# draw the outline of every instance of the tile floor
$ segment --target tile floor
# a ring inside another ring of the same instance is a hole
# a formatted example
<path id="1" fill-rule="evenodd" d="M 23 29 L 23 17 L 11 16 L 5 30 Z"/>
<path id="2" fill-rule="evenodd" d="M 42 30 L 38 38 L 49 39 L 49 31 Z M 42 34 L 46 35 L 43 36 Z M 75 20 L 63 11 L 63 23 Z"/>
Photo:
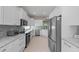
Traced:
<path id="1" fill-rule="evenodd" d="M 30 42 L 28 46 L 24 51 L 25 52 L 50 52 L 48 46 L 48 37 L 40 36 L 36 36 L 32 37 Z"/>

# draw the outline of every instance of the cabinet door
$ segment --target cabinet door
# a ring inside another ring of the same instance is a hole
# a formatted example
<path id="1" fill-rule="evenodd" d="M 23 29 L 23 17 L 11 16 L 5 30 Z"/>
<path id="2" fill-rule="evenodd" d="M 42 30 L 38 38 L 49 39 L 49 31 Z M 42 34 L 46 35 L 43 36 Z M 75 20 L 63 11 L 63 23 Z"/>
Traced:
<path id="1" fill-rule="evenodd" d="M 13 6 L 6 6 L 4 7 L 3 8 L 3 12 L 4 18 L 3 16 L 4 20 L 4 24 L 9 25 L 17 25 L 18 21 L 19 21 L 18 16 L 18 11 L 17 7 Z"/>
<path id="2" fill-rule="evenodd" d="M 21 20 L 20 16 L 20 12 L 21 12 L 19 7 L 15 7 L 16 9 L 16 18 L 15 22 L 16 20 L 15 24 L 18 25 L 20 25 L 20 18 Z"/>
<path id="3" fill-rule="evenodd" d="M 15 52 L 17 50 L 15 50 L 17 46 L 18 45 L 14 42 L 10 43 L 7 45 L 1 48 L 0 47 L 0 52 Z"/>
<path id="4" fill-rule="evenodd" d="M 25 45 L 25 37 L 21 37 L 19 40 L 19 51 L 22 52 L 24 51 Z"/>
<path id="5" fill-rule="evenodd" d="M 3 9 L 0 5 L 0 24 L 3 24 Z"/>
<path id="6" fill-rule="evenodd" d="M 56 43 L 54 42 L 50 39 L 48 39 L 48 45 L 50 49 L 51 52 L 56 52 Z"/>

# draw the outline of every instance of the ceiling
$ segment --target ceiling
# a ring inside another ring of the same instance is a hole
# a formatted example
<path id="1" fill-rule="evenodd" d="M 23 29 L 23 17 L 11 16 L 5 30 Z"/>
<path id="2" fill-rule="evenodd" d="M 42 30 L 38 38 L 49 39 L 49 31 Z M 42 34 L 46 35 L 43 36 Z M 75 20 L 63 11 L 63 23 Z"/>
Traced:
<path id="1" fill-rule="evenodd" d="M 26 12 L 27 12 L 30 17 L 38 19 L 36 18 L 47 18 L 51 12 L 52 12 L 55 7 L 56 6 L 25 6 L 23 7 Z"/>

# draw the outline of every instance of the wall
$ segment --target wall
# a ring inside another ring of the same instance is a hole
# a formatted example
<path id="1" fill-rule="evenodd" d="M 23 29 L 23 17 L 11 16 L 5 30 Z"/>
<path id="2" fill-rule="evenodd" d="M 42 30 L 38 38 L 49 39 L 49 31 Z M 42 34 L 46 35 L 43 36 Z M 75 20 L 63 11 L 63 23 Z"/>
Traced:
<path id="1" fill-rule="evenodd" d="M 79 7 L 77 7 L 75 6 L 75 7 L 70 7 L 69 6 L 67 7 L 67 6 L 64 6 L 64 7 L 57 7 L 52 11 L 52 13 L 49 15 L 49 18 L 55 17 L 53 17 L 62 14 L 62 38 L 69 38 L 69 37 L 73 37 L 74 34 L 76 33 L 76 30 L 77 30 L 75 26 L 79 25 Z M 76 25 L 74 26 L 74 25 Z"/>
<path id="2" fill-rule="evenodd" d="M 48 29 L 41 29 L 40 31 L 40 35 L 43 36 L 48 37 Z M 43 20 L 35 20 L 35 26 L 43 26 Z"/>
<path id="3" fill-rule="evenodd" d="M 64 7 L 62 7 L 62 14 L 63 18 L 62 18 L 64 23 L 70 25 L 79 25 L 79 19 L 78 21 L 79 17 L 79 7 L 77 6 L 67 6 L 69 7 L 66 6 Z"/>
<path id="4" fill-rule="evenodd" d="M 29 25 L 34 27 L 34 30 L 36 29 L 36 26 L 42 26 L 43 24 L 43 20 L 36 19 L 38 20 L 31 18 L 28 23 L 29 23 Z M 41 29 L 40 31 L 40 35 L 43 36 L 49 37 L 48 36 L 48 30 Z M 35 35 L 35 30 L 34 32 L 33 30 L 32 34 Z"/>
<path id="5" fill-rule="evenodd" d="M 74 26 L 79 25 L 79 7 L 74 6 L 76 7 L 71 7 L 67 6 L 69 7 L 62 7 L 62 37 L 65 38 L 73 37 L 74 33 L 75 35 L 76 29 L 74 27 L 70 27 L 72 26 L 76 25 Z"/>
<path id="6" fill-rule="evenodd" d="M 7 31 L 14 30 L 20 28 L 18 29 L 22 28 L 20 26 L 12 25 L 0 25 L 0 38 L 5 37 L 6 37 L 7 33 Z"/>

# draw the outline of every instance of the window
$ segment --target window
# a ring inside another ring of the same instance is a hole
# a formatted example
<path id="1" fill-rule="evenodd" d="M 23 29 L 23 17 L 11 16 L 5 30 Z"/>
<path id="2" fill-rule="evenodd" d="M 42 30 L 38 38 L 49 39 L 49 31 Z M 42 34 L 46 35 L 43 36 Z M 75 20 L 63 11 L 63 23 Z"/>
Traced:
<path id="1" fill-rule="evenodd" d="M 43 23 L 43 27 L 42 25 L 43 28 L 41 29 L 48 29 L 48 20 L 44 20 Z"/>

